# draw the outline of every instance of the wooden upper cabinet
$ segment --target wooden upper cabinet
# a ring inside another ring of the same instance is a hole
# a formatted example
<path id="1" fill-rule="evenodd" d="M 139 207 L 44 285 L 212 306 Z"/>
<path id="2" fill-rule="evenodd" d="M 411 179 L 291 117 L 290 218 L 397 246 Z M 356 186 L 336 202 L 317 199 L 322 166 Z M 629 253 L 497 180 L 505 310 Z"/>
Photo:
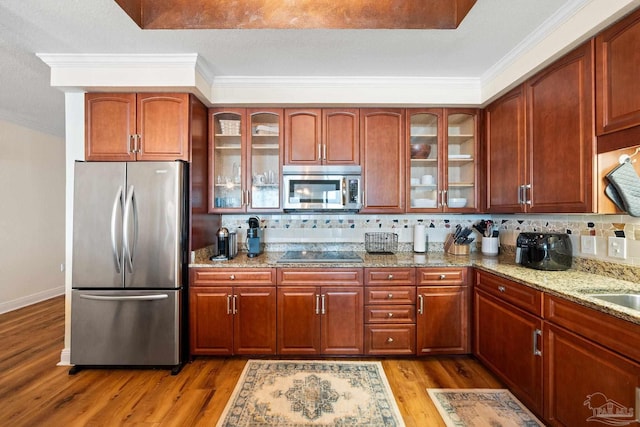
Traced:
<path id="1" fill-rule="evenodd" d="M 525 205 L 521 203 L 522 191 L 522 186 L 526 178 L 525 169 L 526 165 L 525 156 L 526 139 L 525 124 L 525 95 L 523 85 L 519 87 L 490 104 L 485 111 L 485 120 L 486 176 L 487 180 L 486 191 L 486 206 L 488 211 L 493 213 L 502 212 L 523 212 Z"/>
<path id="2" fill-rule="evenodd" d="M 405 139 L 404 135 L 405 123 L 405 109 L 360 109 L 361 158 L 363 169 L 364 193 L 365 193 L 362 213 L 397 213 L 404 212 L 405 179 Z"/>
<path id="3" fill-rule="evenodd" d="M 600 33 L 595 39 L 596 85 L 596 132 L 598 136 L 626 129 L 640 125 L 640 80 L 637 73 L 640 68 L 640 10 L 637 11 Z"/>
<path id="4" fill-rule="evenodd" d="M 131 161 L 135 160 L 135 154 L 133 148 L 136 131 L 136 94 L 87 93 L 85 97 L 85 159 L 89 161 L 94 160 L 104 160 Z"/>
<path id="5" fill-rule="evenodd" d="M 322 136 L 323 146 L 323 163 L 328 164 L 355 165 L 360 164 L 359 151 L 360 140 L 359 137 L 359 109 L 322 109 L 322 128 L 323 132 Z"/>
<path id="6" fill-rule="evenodd" d="M 190 94 L 151 93 L 139 94 L 130 93 L 124 94 L 95 93 L 85 95 L 85 159 L 89 161 L 124 161 L 147 160 L 152 161 L 175 160 L 189 160 Z"/>
<path id="7" fill-rule="evenodd" d="M 568 54 L 531 79 L 526 83 L 527 97 L 528 149 L 528 179 L 526 191 L 526 211 L 532 213 L 585 213 L 594 211 L 592 189 L 595 139 L 593 133 L 593 70 L 592 57 L 593 43 L 589 41 Z"/>
<path id="8" fill-rule="evenodd" d="M 592 42 L 587 42 L 555 62 L 519 87 L 510 92 L 488 106 L 485 112 L 485 139 L 487 191 L 486 202 L 488 212 L 521 213 L 594 213 L 593 192 L 593 175 L 595 140 L 593 133 L 593 91 Z"/>
<path id="9" fill-rule="evenodd" d="M 284 164 L 291 165 L 317 165 L 324 164 L 347 165 L 359 165 L 359 109 L 285 109 L 285 153 Z"/>
<path id="10" fill-rule="evenodd" d="M 137 160 L 159 161 L 164 160 L 188 160 L 189 120 L 189 94 L 137 94 L 137 133 L 139 137 Z"/>

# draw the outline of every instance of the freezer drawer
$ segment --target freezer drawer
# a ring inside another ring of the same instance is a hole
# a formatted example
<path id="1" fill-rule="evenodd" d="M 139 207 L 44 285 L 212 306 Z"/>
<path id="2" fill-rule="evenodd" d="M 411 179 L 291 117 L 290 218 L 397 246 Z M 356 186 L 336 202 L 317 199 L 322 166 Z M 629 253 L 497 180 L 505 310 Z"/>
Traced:
<path id="1" fill-rule="evenodd" d="M 78 366 L 115 365 L 173 366 L 181 364 L 181 290 L 153 291 L 98 291 L 73 289 L 72 294 L 71 327 L 71 363 Z"/>

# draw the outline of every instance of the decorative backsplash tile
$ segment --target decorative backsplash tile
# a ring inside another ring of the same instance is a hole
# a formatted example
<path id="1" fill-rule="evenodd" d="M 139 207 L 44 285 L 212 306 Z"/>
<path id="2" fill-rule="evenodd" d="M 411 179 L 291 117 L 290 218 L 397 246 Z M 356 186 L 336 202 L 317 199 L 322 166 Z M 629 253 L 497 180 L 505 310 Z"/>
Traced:
<path id="1" fill-rule="evenodd" d="M 430 251 L 442 251 L 442 245 L 447 235 L 459 224 L 465 227 L 470 227 L 481 219 L 490 219 L 499 225 L 501 246 L 514 246 L 518 233 L 525 231 L 550 231 L 565 232 L 571 235 L 575 256 L 618 264 L 628 264 L 640 266 L 640 219 L 624 215 L 454 215 L 404 214 L 392 215 L 335 214 L 327 215 L 274 214 L 260 216 L 267 250 L 279 250 L 309 248 L 316 248 L 329 250 L 338 248 L 357 250 L 364 250 L 364 233 L 378 231 L 398 233 L 399 251 L 412 251 L 413 226 L 420 223 L 426 226 Z M 615 259 L 607 257 L 607 237 L 614 236 L 615 230 L 623 230 L 627 239 L 627 260 Z M 222 215 L 222 225 L 238 232 L 238 242 L 244 242 L 246 236 L 247 222 L 250 215 Z M 596 237 L 596 255 L 581 254 L 580 235 L 591 235 Z M 477 250 L 476 246 L 472 244 L 472 250 Z"/>

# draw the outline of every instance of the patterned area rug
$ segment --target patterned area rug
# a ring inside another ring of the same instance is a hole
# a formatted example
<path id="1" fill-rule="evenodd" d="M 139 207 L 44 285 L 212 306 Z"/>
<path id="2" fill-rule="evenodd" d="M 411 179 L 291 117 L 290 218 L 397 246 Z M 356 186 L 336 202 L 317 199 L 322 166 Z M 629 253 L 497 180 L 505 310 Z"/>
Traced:
<path id="1" fill-rule="evenodd" d="M 477 427 L 496 426 L 503 427 L 512 426 L 543 427 L 544 425 L 523 405 L 507 390 L 501 389 L 426 389 L 448 427 Z"/>
<path id="2" fill-rule="evenodd" d="M 217 425 L 219 427 L 282 426 L 294 427 L 313 426 L 335 426 L 402 427 L 404 424 L 380 362 L 324 361 L 287 361 L 249 360 Z"/>

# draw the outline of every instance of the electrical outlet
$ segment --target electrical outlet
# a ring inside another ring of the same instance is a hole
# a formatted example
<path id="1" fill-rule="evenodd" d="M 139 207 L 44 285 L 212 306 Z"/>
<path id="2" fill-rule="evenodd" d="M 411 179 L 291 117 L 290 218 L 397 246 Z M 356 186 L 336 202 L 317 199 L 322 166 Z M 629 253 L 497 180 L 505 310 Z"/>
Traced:
<path id="1" fill-rule="evenodd" d="M 595 255 L 596 253 L 596 236 L 581 236 L 581 252 L 584 254 L 591 254 Z"/>
<path id="2" fill-rule="evenodd" d="M 622 237 L 608 237 L 608 256 L 612 258 L 626 259 L 627 257 L 626 238 Z"/>

